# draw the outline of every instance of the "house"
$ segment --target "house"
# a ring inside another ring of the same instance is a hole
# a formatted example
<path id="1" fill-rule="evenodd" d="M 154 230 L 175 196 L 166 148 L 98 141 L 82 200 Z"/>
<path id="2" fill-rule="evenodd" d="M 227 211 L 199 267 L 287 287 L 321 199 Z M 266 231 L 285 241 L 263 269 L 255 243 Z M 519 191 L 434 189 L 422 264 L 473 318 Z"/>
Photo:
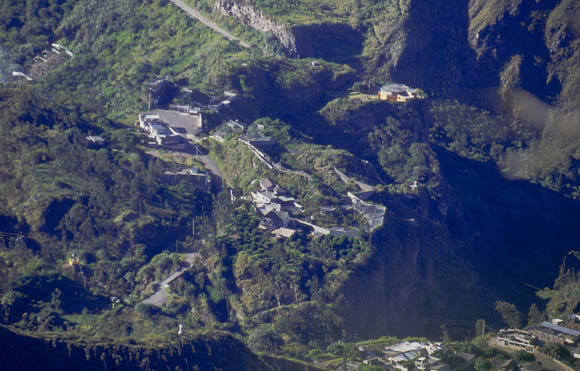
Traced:
<path id="1" fill-rule="evenodd" d="M 422 357 L 427 358 L 437 351 L 442 350 L 442 346 L 436 343 L 412 342 L 406 341 L 385 347 L 384 352 L 389 363 L 400 370 L 406 370 L 408 369 L 407 365 L 409 361 L 414 361 Z"/>
<path id="2" fill-rule="evenodd" d="M 498 334 L 497 339 L 498 343 L 512 348 L 524 350 L 533 353 L 534 349 L 537 344 L 537 338 L 534 334 L 524 330 L 512 329 L 501 329 Z"/>
<path id="3" fill-rule="evenodd" d="M 538 340 L 548 343 L 548 342 L 557 343 L 562 345 L 565 343 L 565 339 L 563 335 L 551 329 L 543 327 L 533 327 L 529 329 L 531 333 L 538 338 Z"/>
<path id="4" fill-rule="evenodd" d="M 259 180 L 259 184 L 262 191 L 273 191 L 274 187 L 274 183 L 268 179 L 264 178 Z"/>
<path id="5" fill-rule="evenodd" d="M 158 145 L 176 145 L 184 142 L 183 138 L 187 133 L 185 129 L 181 127 L 171 126 L 162 120 L 160 113 L 145 113 L 143 114 L 139 114 L 138 126 L 149 135 L 152 139 L 154 139 Z"/>
<path id="6" fill-rule="evenodd" d="M 252 145 L 258 147 L 271 147 L 275 145 L 276 141 L 262 132 L 264 126 L 254 123 L 248 127 L 247 132 L 242 138 L 243 140 Z"/>
<path id="7" fill-rule="evenodd" d="M 562 344 L 575 344 L 580 336 L 580 331 L 572 329 L 559 325 L 549 322 L 543 322 L 540 326 L 531 328 L 530 331 L 540 340 L 546 342 L 552 342 Z"/>
<path id="8" fill-rule="evenodd" d="M 86 138 L 89 143 L 97 145 L 103 145 L 105 141 L 103 137 L 99 136 L 87 136 Z"/>
<path id="9" fill-rule="evenodd" d="M 230 120 L 225 123 L 226 126 L 235 131 L 237 131 L 241 132 L 245 131 L 245 126 L 238 121 L 236 120 Z"/>
<path id="10" fill-rule="evenodd" d="M 271 222 L 271 226 L 275 229 L 288 226 L 289 220 L 289 215 L 287 212 L 283 211 L 271 210 L 264 217 L 264 219 L 269 219 Z"/>
<path id="11" fill-rule="evenodd" d="M 411 88 L 406 85 L 402 84 L 396 84 L 390 83 L 382 86 L 379 91 L 378 96 L 379 100 L 384 100 L 396 102 L 406 102 L 418 98 L 418 89 Z"/>
<path id="12" fill-rule="evenodd" d="M 210 137 L 210 138 L 222 143 L 224 142 L 226 137 L 231 134 L 238 133 L 243 133 L 246 127 L 237 121 L 231 120 L 219 126 Z"/>
<path id="13" fill-rule="evenodd" d="M 189 106 L 172 106 L 177 110 L 166 110 L 158 109 L 145 113 L 144 115 L 153 117 L 157 116 L 157 118 L 169 127 L 171 127 L 177 132 L 184 137 L 192 140 L 203 131 L 203 119 L 200 111 Z"/>
<path id="14" fill-rule="evenodd" d="M 176 171 L 165 171 L 163 175 L 163 180 L 168 183 L 173 185 L 177 184 L 181 180 L 185 180 L 193 182 L 197 186 L 203 190 L 207 192 L 210 188 L 211 179 L 209 173 L 206 171 L 201 171 L 197 166 L 193 166 L 193 167 Z"/>
<path id="15" fill-rule="evenodd" d="M 271 192 L 266 191 L 262 191 L 260 192 L 251 192 L 252 197 L 253 201 L 258 207 L 262 207 L 264 205 L 269 204 L 278 198 L 278 197 Z"/>
<path id="16" fill-rule="evenodd" d="M 284 227 L 280 228 L 279 228 L 272 230 L 272 234 L 279 237 L 289 238 L 293 236 L 297 231 L 298 230 L 287 228 L 282 228 Z"/>
<path id="17" fill-rule="evenodd" d="M 296 203 L 297 205 L 295 198 L 290 196 L 288 196 L 274 192 L 274 194 L 275 194 L 282 205 L 288 207 L 295 207 Z"/>
<path id="18" fill-rule="evenodd" d="M 553 322 L 556 320 L 552 320 L 552 323 L 575 330 L 580 330 L 580 317 L 576 314 L 570 314 L 568 317 L 563 320 L 559 321 L 559 323 Z"/>
<path id="19" fill-rule="evenodd" d="M 556 333 L 561 334 L 564 338 L 565 343 L 570 344 L 575 344 L 580 336 L 580 331 L 549 322 L 542 322 L 541 327 L 549 329 L 556 332 Z M 561 323 L 560 321 L 556 321 L 556 323 Z"/>
<path id="20" fill-rule="evenodd" d="M 199 108 L 195 107 L 193 107 L 190 105 L 181 105 L 169 104 L 168 107 L 169 110 L 187 114 L 199 114 L 200 112 Z"/>
<path id="21" fill-rule="evenodd" d="M 360 214 L 364 216 L 366 220 L 369 225 L 370 230 L 374 230 L 382 225 L 384 221 L 384 217 L 386 213 L 386 207 L 369 203 L 364 201 L 354 194 L 349 191 L 347 194 L 351 201 L 353 209 Z"/>
<path id="22" fill-rule="evenodd" d="M 258 208 L 259 213 L 264 216 L 267 214 L 271 211 L 282 211 L 281 205 L 279 203 L 273 202 L 271 203 L 263 205 L 265 206 L 259 207 Z"/>
<path id="23" fill-rule="evenodd" d="M 181 142 L 181 137 L 173 133 L 169 128 L 169 127 L 160 123 L 155 123 L 149 126 L 149 131 L 150 137 L 154 138 L 158 145 L 166 145 L 177 144 Z"/>

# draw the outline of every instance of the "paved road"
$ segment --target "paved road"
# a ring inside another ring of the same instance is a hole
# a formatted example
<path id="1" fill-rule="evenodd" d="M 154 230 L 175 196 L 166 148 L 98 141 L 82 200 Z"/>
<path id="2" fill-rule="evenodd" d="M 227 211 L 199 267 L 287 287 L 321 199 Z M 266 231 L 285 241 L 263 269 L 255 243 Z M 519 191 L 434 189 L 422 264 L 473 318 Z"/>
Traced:
<path id="1" fill-rule="evenodd" d="M 198 156 L 194 156 L 198 161 L 202 162 L 202 163 L 207 170 L 213 175 L 221 179 L 222 179 L 223 176 L 221 172 L 217 163 L 208 155 L 196 155 Z"/>
<path id="2" fill-rule="evenodd" d="M 188 158 L 193 158 L 201 162 L 207 170 L 211 173 L 212 177 L 212 189 L 217 192 L 219 192 L 221 188 L 223 175 L 217 163 L 208 155 L 195 155 L 191 153 L 174 151 L 168 151 L 178 162 L 182 163 L 186 163 Z M 163 158 L 160 152 L 156 150 L 152 149 L 145 152 L 150 155 L 159 158 Z"/>
<path id="3" fill-rule="evenodd" d="M 186 270 L 190 268 L 195 258 L 201 255 L 198 253 L 191 253 L 185 255 L 185 261 L 190 264 L 186 267 L 182 267 L 173 273 L 164 280 L 158 284 L 158 289 L 153 295 L 146 299 L 141 302 L 144 304 L 149 304 L 161 307 L 165 305 L 167 301 L 167 288 L 170 283 L 182 275 Z"/>
<path id="4" fill-rule="evenodd" d="M 219 192 L 222 187 L 222 180 L 223 176 L 216 162 L 208 155 L 196 155 L 195 158 L 202 163 L 207 170 L 212 174 L 211 185 L 213 192 Z"/>
<path id="5" fill-rule="evenodd" d="M 251 45 L 228 32 L 217 25 L 217 24 L 203 16 L 200 12 L 192 8 L 181 0 L 169 0 L 183 10 L 189 15 L 194 18 L 198 20 L 205 25 L 211 28 L 225 37 L 231 41 L 237 41 L 242 47 L 250 49 Z"/>

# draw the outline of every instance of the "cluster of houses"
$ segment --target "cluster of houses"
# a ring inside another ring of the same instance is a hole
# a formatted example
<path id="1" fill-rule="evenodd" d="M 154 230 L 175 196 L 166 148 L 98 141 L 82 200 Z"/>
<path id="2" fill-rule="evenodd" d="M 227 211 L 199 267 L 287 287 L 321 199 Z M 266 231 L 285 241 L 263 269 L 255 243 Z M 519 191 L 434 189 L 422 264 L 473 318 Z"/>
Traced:
<path id="1" fill-rule="evenodd" d="M 190 106 L 184 106 L 170 105 L 168 110 L 157 109 L 145 113 L 139 114 L 139 119 L 137 125 L 154 140 L 157 145 L 164 146 L 177 146 L 182 145 L 186 140 L 195 140 L 197 135 L 201 134 L 203 127 L 202 117 L 199 110 Z"/>
<path id="2" fill-rule="evenodd" d="M 443 350 L 441 343 L 419 342 L 417 341 L 413 342 L 405 341 L 392 345 L 386 346 L 382 354 L 379 355 L 363 346 L 359 346 L 359 351 L 365 354 L 364 365 L 370 365 L 379 366 L 386 370 L 397 370 L 406 371 L 411 370 L 434 371 L 450 371 L 449 365 L 443 362 L 438 358 L 433 355 Z"/>
<path id="3" fill-rule="evenodd" d="M 353 183 L 360 188 L 360 192 L 347 192 L 348 199 L 350 200 L 350 205 L 346 206 L 352 209 L 364 217 L 368 224 L 369 228 L 371 231 L 379 227 L 384 223 L 384 219 L 386 212 L 386 207 L 384 206 L 373 204 L 366 201 L 373 195 L 376 193 L 376 187 L 364 183 L 348 176 L 335 167 L 334 170 L 341 180 L 347 184 Z"/>
<path id="4" fill-rule="evenodd" d="M 535 348 L 545 343 L 555 343 L 570 347 L 575 358 L 580 358 L 580 348 L 575 348 L 580 339 L 580 316 L 573 314 L 565 319 L 554 319 L 550 322 L 546 321 L 542 322 L 539 326 L 532 327 L 526 330 L 508 329 L 500 330 L 497 336 L 497 341 L 499 344 L 510 348 L 524 350 L 528 352 L 534 352 Z"/>
<path id="5" fill-rule="evenodd" d="M 371 231 L 381 226 L 382 226 L 386 212 L 386 207 L 384 206 L 373 204 L 365 201 L 355 194 L 348 191 L 347 195 L 351 201 L 353 210 L 360 214 L 364 217 L 368 224 Z"/>
<path id="6" fill-rule="evenodd" d="M 412 100 L 420 98 L 417 88 L 410 88 L 409 86 L 402 84 L 398 84 L 390 83 L 382 86 L 378 93 L 378 99 L 382 100 L 405 103 Z"/>
<path id="7" fill-rule="evenodd" d="M 290 217 L 303 213 L 302 206 L 296 199 L 288 194 L 286 190 L 268 179 L 260 179 L 259 184 L 260 190 L 251 193 L 251 197 L 257 211 L 262 217 L 259 227 L 261 229 L 269 230 L 275 235 L 281 237 L 290 237 L 296 233 L 296 229 L 289 228 L 291 220 Z"/>

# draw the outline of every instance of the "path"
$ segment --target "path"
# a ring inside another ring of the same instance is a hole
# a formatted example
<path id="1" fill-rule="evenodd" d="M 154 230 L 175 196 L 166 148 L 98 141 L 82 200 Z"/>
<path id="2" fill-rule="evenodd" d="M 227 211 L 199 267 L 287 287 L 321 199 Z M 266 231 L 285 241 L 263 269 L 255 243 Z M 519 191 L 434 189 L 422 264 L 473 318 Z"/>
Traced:
<path id="1" fill-rule="evenodd" d="M 291 220 L 293 220 L 304 225 L 306 225 L 312 228 L 316 232 L 325 235 L 327 235 L 331 233 L 330 229 L 318 226 L 300 219 L 295 218 L 291 218 Z"/>
<path id="2" fill-rule="evenodd" d="M 192 8 L 187 4 L 180 0 L 168 0 L 170 1 L 183 10 L 191 17 L 195 18 L 203 24 L 217 32 L 221 34 L 227 39 L 231 41 L 237 41 L 243 48 L 251 49 L 252 47 L 250 44 L 238 38 L 222 28 L 212 21 L 205 17 L 198 11 Z"/>
<path id="3" fill-rule="evenodd" d="M 195 155 L 191 153 L 175 151 L 166 152 L 181 163 L 186 163 L 188 158 L 192 158 L 202 163 L 205 169 L 211 173 L 212 177 L 212 187 L 214 191 L 218 192 L 221 188 L 223 175 L 219 168 L 218 164 L 208 155 Z M 145 151 L 146 153 L 152 156 L 163 159 L 162 153 L 160 151 L 153 149 Z"/>
<path id="4" fill-rule="evenodd" d="M 298 175 L 304 177 L 309 181 L 311 181 L 311 176 L 307 173 L 303 171 L 296 170 L 292 170 L 284 167 L 279 163 L 275 164 L 269 161 L 266 155 L 253 145 L 249 142 L 243 139 L 239 138 L 238 140 L 248 147 L 258 158 L 261 161 L 270 169 L 276 169 L 281 172 Z"/>
<path id="5" fill-rule="evenodd" d="M 334 168 L 335 172 L 344 183 L 349 184 L 347 183 L 352 182 L 354 183 L 360 188 L 362 192 L 371 192 L 376 191 L 376 187 L 364 183 L 348 176 L 339 170 L 335 167 Z"/>
<path id="6" fill-rule="evenodd" d="M 211 174 L 220 179 L 224 178 L 223 177 L 218 165 L 209 155 L 195 155 L 194 157 L 204 165 L 204 166 Z"/>
<path id="7" fill-rule="evenodd" d="M 211 187 L 214 192 L 220 192 L 222 185 L 222 180 L 223 176 L 221 172 L 217 163 L 208 155 L 195 155 L 194 157 L 204 165 L 204 166 L 212 175 Z"/>
<path id="8" fill-rule="evenodd" d="M 190 264 L 186 267 L 181 267 L 176 271 L 174 272 L 164 280 L 158 284 L 158 289 L 153 295 L 146 299 L 140 303 L 154 305 L 160 307 L 164 306 L 167 301 L 167 288 L 169 284 L 179 277 L 188 270 L 191 266 L 195 258 L 201 255 L 198 253 L 190 253 L 185 255 L 185 261 Z"/>

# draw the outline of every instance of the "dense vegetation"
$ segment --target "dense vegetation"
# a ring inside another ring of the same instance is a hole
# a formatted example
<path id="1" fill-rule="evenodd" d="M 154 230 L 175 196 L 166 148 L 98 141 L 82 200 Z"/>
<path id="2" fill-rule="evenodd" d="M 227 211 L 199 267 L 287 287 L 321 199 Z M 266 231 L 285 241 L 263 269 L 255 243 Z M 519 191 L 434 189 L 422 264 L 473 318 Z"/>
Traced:
<path id="1" fill-rule="evenodd" d="M 57 41 L 76 55 L 32 83 L 17 81 L 0 85 L 0 286 L 2 323 L 44 336 L 54 333 L 86 339 L 116 338 L 123 342 L 171 342 L 180 323 L 189 335 L 207 329 L 228 331 L 243 337 L 252 350 L 312 359 L 315 352 L 338 354 L 357 338 L 393 333 L 438 335 L 446 321 L 484 318 L 517 326 L 526 322 L 521 310 L 529 311 L 529 323 L 536 323 L 549 310 L 564 314 L 578 309 L 577 274 L 564 268 L 554 288 L 539 295 L 551 299 L 545 312 L 531 293 L 522 293 L 521 282 L 533 275 L 532 285 L 547 286 L 562 255 L 577 245 L 580 149 L 578 139 L 578 8 L 574 0 L 507 7 L 507 2 L 351 1 L 248 1 L 290 29 L 303 56 L 325 59 L 286 59 L 279 40 L 212 13 L 213 1 L 189 1 L 225 27 L 262 49 L 247 50 L 226 40 L 166 1 L 31 1 L 0 1 L 0 63 L 4 81 L 13 68 L 27 70 L 37 54 Z M 159 149 L 154 157 L 132 125 L 138 112 L 146 109 L 148 98 L 144 83 L 163 75 L 194 94 L 175 88 L 177 103 L 219 103 L 227 89 L 238 96 L 220 112 L 203 112 L 209 130 L 231 118 L 258 125 L 278 143 L 266 151 L 270 159 L 288 171 L 267 168 L 232 134 L 222 143 L 207 140 L 202 142 L 223 173 L 223 191 L 203 192 L 187 181 L 166 185 L 162 173 L 199 162 L 178 161 L 176 155 Z M 360 238 L 328 236 L 313 238 L 303 231 L 281 240 L 258 228 L 260 220 L 248 201 L 236 197 L 257 188 L 255 180 L 266 177 L 281 185 L 303 204 L 306 219 L 327 226 L 350 226 L 362 229 Z M 370 201 L 388 206 L 385 225 L 370 234 L 362 217 L 345 207 L 346 193 L 359 191 L 356 185 L 342 181 L 335 169 L 377 188 Z M 392 79 L 424 89 L 427 99 L 400 104 L 376 100 L 377 86 Z M 188 270 L 168 288 L 167 304 L 162 308 L 142 303 L 170 273 L 187 266 L 185 253 L 200 253 Z M 104 145 L 88 144 L 87 135 L 103 135 Z M 477 352 L 483 370 L 488 349 Z"/>

